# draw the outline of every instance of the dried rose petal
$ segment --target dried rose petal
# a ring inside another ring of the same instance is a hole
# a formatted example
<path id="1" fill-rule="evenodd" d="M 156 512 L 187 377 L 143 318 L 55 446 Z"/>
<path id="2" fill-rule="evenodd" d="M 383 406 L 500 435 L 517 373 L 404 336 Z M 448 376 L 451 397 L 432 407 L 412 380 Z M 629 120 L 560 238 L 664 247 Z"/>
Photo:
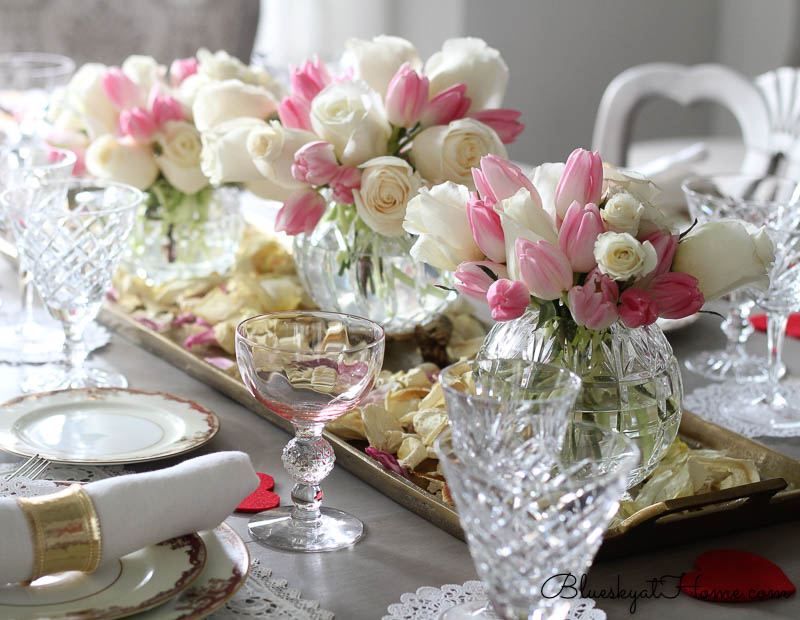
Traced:
<path id="1" fill-rule="evenodd" d="M 173 319 L 172 323 L 172 327 L 176 328 L 186 324 L 192 324 L 197 322 L 197 318 L 194 314 L 189 312 L 189 313 L 180 314 Z"/>
<path id="2" fill-rule="evenodd" d="M 119 294 L 118 292 L 112 284 L 108 290 L 106 296 L 112 301 L 117 302 L 119 299 Z"/>
<path id="3" fill-rule="evenodd" d="M 365 447 L 365 452 L 372 458 L 379 462 L 383 467 L 408 479 L 410 479 L 410 475 L 406 469 L 400 466 L 395 456 L 387 452 L 379 450 L 371 446 Z"/>
<path id="4" fill-rule="evenodd" d="M 210 344 L 218 344 L 213 329 L 210 329 L 205 331 L 194 334 L 187 337 L 184 342 L 184 348 L 190 349 L 197 345 Z"/>
<path id="5" fill-rule="evenodd" d="M 139 322 L 143 325 L 148 328 L 156 331 L 160 331 L 164 329 L 165 324 L 157 322 L 149 318 L 145 317 L 135 317 L 135 320 Z"/>
<path id="6" fill-rule="evenodd" d="M 222 357 L 205 357 L 204 360 L 210 364 L 220 369 L 221 370 L 226 371 L 232 367 L 235 366 L 235 362 L 234 362 L 228 358 Z"/>

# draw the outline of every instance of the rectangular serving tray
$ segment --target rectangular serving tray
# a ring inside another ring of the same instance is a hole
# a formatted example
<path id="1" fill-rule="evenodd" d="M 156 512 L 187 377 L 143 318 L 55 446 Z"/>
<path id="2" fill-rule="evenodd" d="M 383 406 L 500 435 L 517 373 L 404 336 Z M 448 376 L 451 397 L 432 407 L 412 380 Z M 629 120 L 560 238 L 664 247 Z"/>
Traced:
<path id="1" fill-rule="evenodd" d="M 607 532 L 598 557 L 602 559 L 632 554 L 680 543 L 800 518 L 800 462 L 726 429 L 684 411 L 679 431 L 680 436 L 691 446 L 725 450 L 729 456 L 753 459 L 762 478 L 761 482 L 655 504 L 638 512 Z M 293 431 L 290 422 L 272 412 L 252 397 L 240 379 L 216 368 L 169 338 L 146 327 L 127 314 L 117 305 L 109 301 L 103 306 L 99 320 L 136 344 L 166 360 L 195 378 L 227 395 L 255 413 L 287 431 Z M 403 477 L 386 470 L 359 448 L 331 433 L 325 431 L 324 435 L 334 448 L 338 464 L 400 504 L 451 534 L 462 539 L 463 535 L 455 509 Z M 398 366 L 398 360 L 389 359 L 388 364 Z"/>

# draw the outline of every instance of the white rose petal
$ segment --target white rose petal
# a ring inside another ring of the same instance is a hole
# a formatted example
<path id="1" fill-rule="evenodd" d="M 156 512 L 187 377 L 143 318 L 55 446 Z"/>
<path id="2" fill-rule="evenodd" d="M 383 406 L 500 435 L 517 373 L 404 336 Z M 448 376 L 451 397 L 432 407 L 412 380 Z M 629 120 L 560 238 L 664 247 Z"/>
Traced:
<path id="1" fill-rule="evenodd" d="M 166 73 L 166 68 L 162 66 L 151 56 L 137 55 L 130 55 L 123 63 L 121 67 L 122 72 L 141 88 L 145 97 L 149 95 L 151 89 L 154 85 L 158 84 L 166 87 L 164 80 Z"/>
<path id="2" fill-rule="evenodd" d="M 672 267 L 673 271 L 686 273 L 698 279 L 698 286 L 707 301 L 712 301 L 740 287 L 751 286 L 765 290 L 770 285 L 769 269 L 775 259 L 774 247 L 765 230 L 749 227 L 739 220 L 727 219 L 699 224 L 682 239 L 678 245 Z"/>
<path id="3" fill-rule="evenodd" d="M 501 208 L 497 209 L 500 217 L 506 245 L 506 259 L 510 279 L 520 279 L 518 264 L 515 248 L 516 239 L 521 237 L 534 242 L 544 240 L 558 247 L 558 233 L 552 216 L 543 209 L 533 198 L 528 190 L 521 187 L 514 195 L 502 201 Z"/>
<path id="4" fill-rule="evenodd" d="M 539 194 L 544 210 L 554 218 L 556 213 L 555 200 L 556 189 L 565 168 L 565 164 L 561 161 L 556 163 L 544 163 L 536 167 L 531 176 L 532 182 Z"/>
<path id="5" fill-rule="evenodd" d="M 431 56 L 426 63 L 424 72 L 430 81 L 430 93 L 431 97 L 456 84 L 463 83 L 467 85 L 466 94 L 471 100 L 471 111 L 489 108 L 501 108 L 509 77 L 508 67 L 498 51 L 488 46 L 483 39 L 468 37 L 450 39 L 444 42 L 442 50 Z"/>
<path id="6" fill-rule="evenodd" d="M 408 232 L 419 236 L 411 250 L 412 257 L 443 270 L 454 271 L 460 262 L 483 259 L 483 253 L 475 243 L 466 213 L 466 204 L 469 199 L 469 188 L 448 181 L 430 188 L 422 187 L 416 196 L 408 202 L 403 228 Z"/>
<path id="7" fill-rule="evenodd" d="M 333 82 L 323 89 L 313 100 L 310 112 L 310 120 L 313 128 L 320 138 L 333 144 L 338 159 L 343 165 L 356 166 L 374 157 L 386 154 L 391 133 L 391 128 L 386 118 L 381 97 L 364 82 L 360 81 Z"/>
<path id="8" fill-rule="evenodd" d="M 601 216 L 608 230 L 614 232 L 627 233 L 635 237 L 639 230 L 639 224 L 644 208 L 640 201 L 628 192 L 622 191 L 613 194 L 607 201 L 601 212 Z"/>
<path id="9" fill-rule="evenodd" d="M 182 192 L 188 194 L 196 193 L 208 184 L 209 180 L 202 172 L 201 165 L 202 142 L 200 134 L 193 125 L 184 121 L 170 121 L 165 124 L 162 133 L 157 136 L 157 141 L 161 149 L 161 154 L 156 157 L 156 161 L 168 182 Z"/>
<path id="10" fill-rule="evenodd" d="M 452 122 L 448 125 L 433 126 L 424 130 L 414 138 L 409 155 L 410 160 L 422 177 L 432 184 L 440 184 L 448 180 L 475 189 L 472 174 L 472 168 L 480 166 L 480 158 L 489 154 L 496 154 L 507 158 L 506 149 L 496 132 L 488 126 L 474 119 L 464 118 Z"/>
<path id="11" fill-rule="evenodd" d="M 66 91 L 66 106 L 72 110 L 76 116 L 80 117 L 85 128 L 92 139 L 106 133 L 111 133 L 115 131 L 119 112 L 108 97 L 101 81 L 109 68 L 104 65 L 96 63 L 88 63 L 79 68 L 68 84 Z"/>
<path id="12" fill-rule="evenodd" d="M 421 178 L 406 161 L 397 157 L 383 156 L 368 161 L 360 166 L 363 170 L 360 189 L 352 190 L 357 212 L 362 219 L 373 231 L 386 236 L 399 236 L 404 234 L 403 223 L 408 201 L 415 196 L 422 184 Z"/>
<path id="13" fill-rule="evenodd" d="M 266 126 L 264 121 L 254 118 L 237 118 L 223 123 L 201 134 L 202 143 L 201 168 L 212 184 L 216 185 L 226 182 L 249 182 L 265 178 L 255 165 L 247 147 L 248 136 L 253 129 Z"/>
<path id="14" fill-rule="evenodd" d="M 621 281 L 627 281 L 644 277 L 657 267 L 658 259 L 655 249 L 649 241 L 642 243 L 627 233 L 606 232 L 598 235 L 594 248 L 594 255 L 597 261 L 599 270 L 613 279 Z"/>
<path id="15" fill-rule="evenodd" d="M 661 190 L 649 179 L 635 172 L 629 170 L 623 171 L 607 163 L 603 163 L 604 187 L 604 191 L 611 189 L 623 189 L 637 198 L 643 203 L 652 203 Z"/>
<path id="16" fill-rule="evenodd" d="M 341 63 L 344 69 L 352 69 L 354 78 L 362 80 L 378 93 L 384 96 L 392 78 L 403 63 L 408 62 L 412 70 L 421 71 L 422 63 L 414 45 L 402 37 L 381 35 L 374 37 L 371 41 L 352 38 L 345 41 L 345 49 Z"/>
<path id="17" fill-rule="evenodd" d="M 299 188 L 307 185 L 293 178 L 291 171 L 295 152 L 305 144 L 318 139 L 312 132 L 284 127 L 277 121 L 272 121 L 267 124 L 259 125 L 253 128 L 247 138 L 247 149 L 256 167 L 264 177 L 276 184 L 288 188 Z"/>
<path id="18" fill-rule="evenodd" d="M 196 127 L 202 132 L 229 120 L 245 117 L 264 119 L 277 110 L 278 103 L 269 91 L 259 86 L 247 84 L 238 80 L 227 80 L 220 82 L 212 82 L 200 88 L 195 97 L 192 112 Z"/>
<path id="19" fill-rule="evenodd" d="M 151 146 L 119 141 L 113 135 L 107 134 L 95 139 L 86 151 L 86 165 L 88 173 L 99 178 L 111 180 L 131 185 L 141 190 L 147 190 L 158 177 L 159 169 L 155 161 Z"/>
<path id="20" fill-rule="evenodd" d="M 212 53 L 208 49 L 202 48 L 197 51 L 198 68 L 197 75 L 207 83 L 212 82 L 236 79 L 246 83 L 263 87 L 270 91 L 275 98 L 282 98 L 282 90 L 278 82 L 263 68 L 244 65 L 242 61 L 223 50 Z"/>

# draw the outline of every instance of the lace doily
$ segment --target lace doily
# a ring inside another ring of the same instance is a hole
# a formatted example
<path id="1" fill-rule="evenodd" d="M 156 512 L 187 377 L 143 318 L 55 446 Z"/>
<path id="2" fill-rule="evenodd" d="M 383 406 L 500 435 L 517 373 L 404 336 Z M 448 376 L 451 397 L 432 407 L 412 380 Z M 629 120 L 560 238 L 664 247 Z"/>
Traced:
<path id="1" fill-rule="evenodd" d="M 0 479 L 0 497 L 34 497 L 40 495 L 48 494 L 58 489 L 58 487 L 54 482 L 45 480 L 32 480 L 24 478 L 17 478 L 8 481 Z"/>
<path id="2" fill-rule="evenodd" d="M 273 577 L 271 571 L 261 566 L 259 560 L 253 560 L 249 577 L 245 584 L 226 605 L 209 616 L 212 620 L 236 620 L 244 618 L 267 618 L 301 620 L 333 620 L 334 614 L 318 607 L 320 602 L 302 599 L 299 591 L 288 586 L 286 580 Z"/>
<path id="3" fill-rule="evenodd" d="M 79 482 L 85 483 L 110 477 L 132 473 L 131 471 L 121 466 L 101 466 L 69 465 L 57 463 L 51 463 L 48 467 L 44 475 L 40 480 Z M 16 470 L 25 461 L 20 461 L 15 463 L 0 463 L 0 479 Z"/>
<path id="4" fill-rule="evenodd" d="M 732 417 L 721 411 L 719 404 L 731 398 L 725 383 L 715 383 L 695 390 L 684 399 L 684 405 L 686 409 L 709 421 L 729 429 L 748 438 L 757 437 L 795 437 L 800 436 L 800 426 L 784 428 L 775 428 L 769 424 L 769 420 L 765 418 L 763 422 L 759 423 Z M 746 387 L 752 391 L 752 398 L 755 399 L 764 388 L 764 384 L 753 384 Z M 796 395 L 790 402 L 800 403 L 800 386 L 787 387 Z"/>
<path id="5" fill-rule="evenodd" d="M 419 587 L 415 593 L 406 593 L 401 596 L 401 602 L 390 605 L 387 610 L 388 614 L 383 616 L 382 620 L 438 620 L 443 612 L 459 604 L 486 599 L 484 587 L 480 581 L 472 580 L 461 585 L 451 584 L 444 585 L 439 588 L 428 586 Z M 570 611 L 565 620 L 606 620 L 607 616 L 604 611 L 596 608 L 594 599 L 581 598 L 571 601 L 572 605 Z"/>

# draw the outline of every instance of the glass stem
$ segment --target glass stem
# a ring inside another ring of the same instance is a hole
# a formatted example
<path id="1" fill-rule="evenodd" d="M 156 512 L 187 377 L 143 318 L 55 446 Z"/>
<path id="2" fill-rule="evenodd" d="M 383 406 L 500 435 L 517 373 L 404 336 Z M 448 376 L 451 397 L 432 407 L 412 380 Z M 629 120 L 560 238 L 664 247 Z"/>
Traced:
<path id="1" fill-rule="evenodd" d="M 744 295 L 740 291 L 735 291 L 729 294 L 729 310 L 726 318 L 721 325 L 721 327 L 727 338 L 726 351 L 730 354 L 743 353 L 743 346 L 751 334 L 753 329 L 749 322 L 750 307 Z"/>
<path id="2" fill-rule="evenodd" d="M 291 494 L 294 505 L 292 519 L 313 526 L 319 521 L 321 514 L 320 508 L 323 498 L 323 494 L 319 484 L 332 470 L 335 459 L 331 445 L 321 435 L 324 425 L 312 423 L 294 422 L 295 436 L 284 449 L 282 460 L 287 471 L 296 482 Z"/>
<path id="3" fill-rule="evenodd" d="M 768 394 L 770 400 L 774 400 L 778 393 L 781 365 L 782 367 L 782 353 L 785 337 L 786 328 L 789 316 L 789 312 L 783 312 L 773 311 L 768 313 L 768 358 L 769 362 L 768 367 Z"/>
<path id="4" fill-rule="evenodd" d="M 34 285 L 29 271 L 25 269 L 20 260 L 19 265 L 19 277 L 21 300 L 23 323 L 23 327 L 35 324 L 34 315 Z"/>
<path id="5" fill-rule="evenodd" d="M 88 355 L 88 349 L 83 339 L 83 335 L 86 326 L 84 321 L 77 324 L 62 322 L 65 335 L 63 353 L 64 351 L 64 362 L 67 368 L 68 375 L 80 373 L 83 369 L 85 360 Z"/>

